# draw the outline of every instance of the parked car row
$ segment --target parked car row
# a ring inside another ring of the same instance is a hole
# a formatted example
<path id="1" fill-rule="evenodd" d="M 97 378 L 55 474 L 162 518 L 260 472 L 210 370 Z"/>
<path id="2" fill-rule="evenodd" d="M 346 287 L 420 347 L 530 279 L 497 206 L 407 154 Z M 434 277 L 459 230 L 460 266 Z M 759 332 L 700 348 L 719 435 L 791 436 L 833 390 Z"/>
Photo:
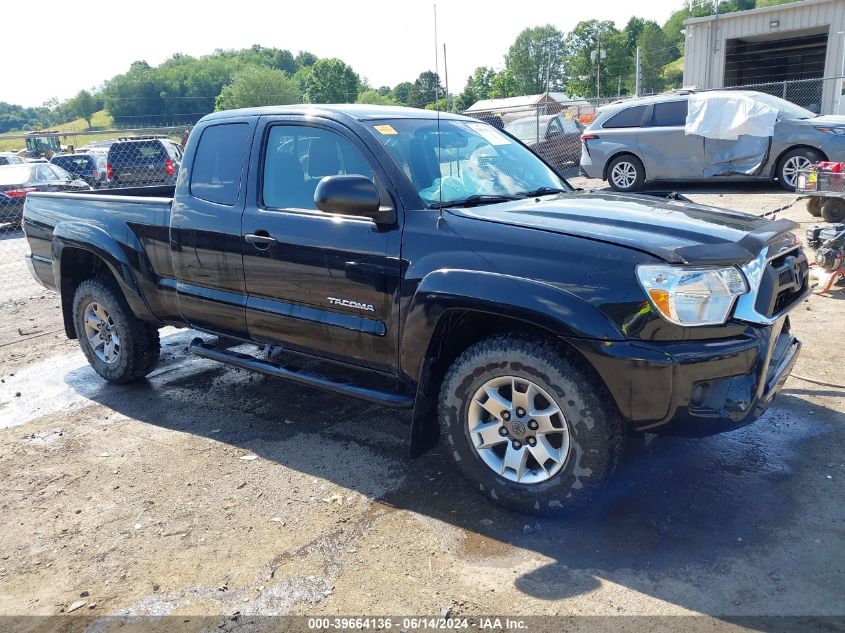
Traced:
<path id="1" fill-rule="evenodd" d="M 17 228 L 20 224 L 24 200 L 29 192 L 77 191 L 95 189 L 148 186 L 175 185 L 182 158 L 182 151 L 178 144 L 166 138 L 129 138 L 93 144 L 80 152 L 55 154 L 48 162 L 44 159 L 35 160 L 23 158 L 11 153 L 0 153 L 0 229 Z"/>
<path id="2" fill-rule="evenodd" d="M 24 202 L 28 193 L 35 192 L 50 192 L 87 190 L 91 188 L 87 182 L 78 178 L 56 165 L 23 161 L 22 163 L 15 163 L 0 166 L 0 229 L 9 227 L 16 228 L 20 225 Z"/>
<path id="3" fill-rule="evenodd" d="M 52 157 L 50 163 L 59 166 L 95 188 L 138 186 L 174 185 L 181 161 L 182 154 L 180 146 L 167 138 L 142 138 L 140 139 L 127 139 L 91 144 L 86 151 L 69 154 L 59 154 Z"/>

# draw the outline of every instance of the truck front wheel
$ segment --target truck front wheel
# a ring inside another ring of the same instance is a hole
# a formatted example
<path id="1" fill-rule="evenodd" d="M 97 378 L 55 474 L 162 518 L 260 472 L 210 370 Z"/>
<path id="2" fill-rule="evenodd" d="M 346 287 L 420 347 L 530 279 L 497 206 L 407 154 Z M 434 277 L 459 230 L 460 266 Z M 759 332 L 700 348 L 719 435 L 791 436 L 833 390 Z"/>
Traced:
<path id="1" fill-rule="evenodd" d="M 120 384 L 145 376 L 154 368 L 160 356 L 160 342 L 157 328 L 137 318 L 132 312 L 119 288 L 113 280 L 100 277 L 86 280 L 79 284 L 74 295 L 73 308 L 75 330 L 82 350 L 93 369 L 107 381 Z"/>
<path id="2" fill-rule="evenodd" d="M 605 389 L 580 360 L 568 357 L 553 342 L 510 336 L 494 336 L 467 349 L 453 363 L 441 387 L 439 417 L 442 433 L 448 440 L 453 456 L 464 475 L 477 484 L 481 492 L 501 505 L 517 511 L 539 513 L 570 509 L 592 498 L 612 474 L 621 452 L 623 433 L 622 423 Z"/>

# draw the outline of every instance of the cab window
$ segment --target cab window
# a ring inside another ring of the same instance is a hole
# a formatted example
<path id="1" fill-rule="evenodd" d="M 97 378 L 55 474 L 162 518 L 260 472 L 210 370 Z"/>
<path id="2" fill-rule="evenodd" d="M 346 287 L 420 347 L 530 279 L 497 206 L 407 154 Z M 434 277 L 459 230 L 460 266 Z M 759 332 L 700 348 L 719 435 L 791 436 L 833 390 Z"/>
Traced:
<path id="1" fill-rule="evenodd" d="M 268 135 L 263 166 L 262 196 L 264 207 L 283 209 L 289 208 L 315 210 L 314 195 L 317 185 L 323 177 L 337 175 L 360 175 L 373 180 L 373 172 L 367 161 L 351 143 L 333 131 L 314 127 L 291 125 L 278 125 L 272 127 Z"/>
<path id="2" fill-rule="evenodd" d="M 249 139 L 249 125 L 245 123 L 231 123 L 211 126 L 204 129 L 196 150 L 190 185 L 191 193 L 195 197 L 218 204 L 233 206 L 237 201 L 240 189 L 242 171 Z"/>

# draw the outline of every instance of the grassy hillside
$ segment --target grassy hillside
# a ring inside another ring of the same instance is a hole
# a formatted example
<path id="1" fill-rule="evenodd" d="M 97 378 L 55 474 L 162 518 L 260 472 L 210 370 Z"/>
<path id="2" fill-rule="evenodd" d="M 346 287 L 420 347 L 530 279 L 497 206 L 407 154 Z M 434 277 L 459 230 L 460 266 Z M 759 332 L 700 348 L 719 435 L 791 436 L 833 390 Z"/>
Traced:
<path id="1" fill-rule="evenodd" d="M 116 136 L 114 132 L 108 133 L 97 132 L 97 130 L 114 129 L 114 123 L 112 118 L 104 109 L 95 113 L 92 118 L 91 133 L 78 136 L 61 136 L 62 145 L 74 144 L 78 148 L 91 141 L 110 139 Z M 49 128 L 64 132 L 84 132 L 90 129 L 84 119 L 78 119 Z M 4 139 L 5 136 L 14 135 L 20 135 L 21 133 L 0 134 L 0 151 L 16 151 L 25 147 L 25 141 L 21 139 Z"/>

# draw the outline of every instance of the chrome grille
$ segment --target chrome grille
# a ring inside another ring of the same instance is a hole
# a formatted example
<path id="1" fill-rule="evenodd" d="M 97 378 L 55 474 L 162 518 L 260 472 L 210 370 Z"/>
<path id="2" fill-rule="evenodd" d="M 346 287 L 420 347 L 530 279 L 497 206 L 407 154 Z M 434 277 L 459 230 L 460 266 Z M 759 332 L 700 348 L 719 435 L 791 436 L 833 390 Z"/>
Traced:
<path id="1" fill-rule="evenodd" d="M 808 262 L 802 250 L 796 245 L 773 255 L 771 251 L 776 250 L 777 246 L 765 248 L 755 260 L 741 266 L 750 286 L 750 292 L 738 298 L 733 317 L 747 322 L 767 324 L 775 321 L 793 308 L 809 294 Z"/>

